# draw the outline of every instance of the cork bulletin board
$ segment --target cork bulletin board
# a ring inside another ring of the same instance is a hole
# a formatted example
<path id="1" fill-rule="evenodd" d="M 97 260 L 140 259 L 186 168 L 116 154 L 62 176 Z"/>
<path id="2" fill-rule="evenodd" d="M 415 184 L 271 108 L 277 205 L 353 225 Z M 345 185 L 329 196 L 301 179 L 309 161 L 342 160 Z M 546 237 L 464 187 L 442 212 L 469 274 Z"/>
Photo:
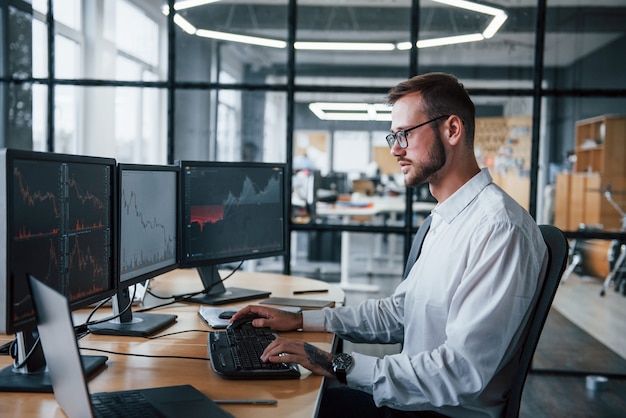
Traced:
<path id="1" fill-rule="evenodd" d="M 511 116 L 504 117 L 476 118 L 475 151 L 477 159 L 481 167 L 488 167 L 496 183 L 510 194 L 523 206 L 528 209 L 530 194 L 530 178 L 529 174 L 531 154 L 532 116 Z"/>

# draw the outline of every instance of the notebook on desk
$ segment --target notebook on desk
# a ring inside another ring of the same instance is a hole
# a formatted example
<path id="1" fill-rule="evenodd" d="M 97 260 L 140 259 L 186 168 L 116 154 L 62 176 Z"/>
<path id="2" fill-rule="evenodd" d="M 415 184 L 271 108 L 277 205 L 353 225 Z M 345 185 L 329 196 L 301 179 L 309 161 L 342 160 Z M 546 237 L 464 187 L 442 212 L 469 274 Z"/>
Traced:
<path id="1" fill-rule="evenodd" d="M 199 308 L 198 313 L 199 317 L 205 321 L 210 326 L 215 329 L 224 329 L 230 324 L 230 317 L 237 311 L 226 308 L 207 306 L 204 305 Z M 280 309 L 290 312 L 298 313 L 302 310 L 300 307 L 292 306 L 285 306 Z"/>
<path id="2" fill-rule="evenodd" d="M 97 417 L 101 416 L 114 417 L 148 416 L 163 417 L 233 417 L 191 385 L 172 386 L 112 392 L 104 392 L 90 395 L 81 361 L 68 303 L 64 296 L 31 276 L 29 280 L 33 302 L 36 311 L 39 333 L 55 396 L 62 409 L 69 418 Z"/>
<path id="3" fill-rule="evenodd" d="M 270 297 L 259 302 L 261 304 L 283 306 L 288 306 L 297 307 L 303 310 L 312 309 L 320 309 L 326 307 L 331 307 L 331 308 L 335 306 L 335 302 L 331 300 L 306 299 L 302 298 L 274 297 Z"/>

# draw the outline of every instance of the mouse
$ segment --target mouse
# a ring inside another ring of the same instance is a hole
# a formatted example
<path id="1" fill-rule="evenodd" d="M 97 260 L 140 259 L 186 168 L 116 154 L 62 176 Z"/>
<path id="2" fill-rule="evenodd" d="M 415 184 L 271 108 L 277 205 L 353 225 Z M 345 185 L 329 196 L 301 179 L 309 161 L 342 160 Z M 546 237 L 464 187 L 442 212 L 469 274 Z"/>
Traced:
<path id="1" fill-rule="evenodd" d="M 247 315 L 232 322 L 227 326 L 227 329 L 235 329 L 240 328 L 247 324 L 250 324 L 254 319 L 259 318 L 263 318 L 263 317 L 259 315 L 251 314 L 252 315 Z"/>
<path id="2" fill-rule="evenodd" d="M 228 310 L 221 312 L 218 316 L 218 318 L 223 319 L 231 319 L 232 317 L 237 311 Z"/>

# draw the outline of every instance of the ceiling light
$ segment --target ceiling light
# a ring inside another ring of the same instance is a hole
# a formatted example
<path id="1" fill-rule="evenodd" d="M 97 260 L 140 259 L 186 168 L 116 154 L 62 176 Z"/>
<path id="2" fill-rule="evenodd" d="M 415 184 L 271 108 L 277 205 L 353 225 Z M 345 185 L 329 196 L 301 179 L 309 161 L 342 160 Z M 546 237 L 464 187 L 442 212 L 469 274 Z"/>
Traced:
<path id="1" fill-rule="evenodd" d="M 368 43 L 346 42 L 294 42 L 294 48 L 300 50 L 320 50 L 351 51 L 391 51 L 395 49 L 394 43 Z"/>
<path id="2" fill-rule="evenodd" d="M 197 36 L 221 40 L 243 43 L 276 48 L 286 48 L 287 44 L 286 41 L 242 35 L 213 31 L 202 29 L 198 29 L 195 33 Z"/>
<path id="3" fill-rule="evenodd" d="M 431 0 L 439 3 L 480 13 L 490 15 L 494 17 L 482 34 L 482 38 L 477 40 L 489 39 L 495 35 L 495 34 L 504 23 L 508 17 L 503 10 L 463 0 Z M 472 41 L 463 41 L 467 43 Z"/>
<path id="4" fill-rule="evenodd" d="M 503 10 L 463 0 L 431 0 L 433 1 L 451 6 L 453 7 L 460 8 L 485 14 L 494 15 L 501 13 Z"/>
<path id="5" fill-rule="evenodd" d="M 448 45 L 480 41 L 492 38 L 508 18 L 507 14 L 503 11 L 499 9 L 463 0 L 431 0 L 433 1 L 447 5 L 493 16 L 493 18 L 484 31 L 480 34 L 470 34 L 421 40 L 416 43 L 417 48 L 423 48 Z M 402 42 L 395 45 L 398 50 L 408 50 L 412 46 L 410 42 Z"/>
<path id="6" fill-rule="evenodd" d="M 182 30 L 191 35 L 192 35 L 196 34 L 197 28 L 181 16 L 179 14 L 175 14 L 174 17 L 174 21 Z"/>
<path id="7" fill-rule="evenodd" d="M 483 34 L 469 34 L 465 35 L 461 35 L 448 37 L 437 38 L 417 41 L 417 48 L 425 48 L 439 46 L 457 44 L 471 42 L 480 41 L 484 39 Z"/>
<path id="8" fill-rule="evenodd" d="M 384 104 L 353 103 L 347 102 L 313 102 L 309 104 L 309 109 L 321 120 L 348 121 L 391 121 L 391 107 Z"/>
<path id="9" fill-rule="evenodd" d="M 493 16 L 491 21 L 482 33 L 451 36 L 417 41 L 416 46 L 422 48 L 455 44 L 480 41 L 492 38 L 502 26 L 509 17 L 503 10 L 464 0 L 431 0 L 433 1 L 453 7 Z M 399 50 L 408 50 L 412 46 L 410 42 L 402 42 L 395 45 L 391 43 L 330 42 L 294 42 L 294 48 L 300 50 L 349 51 L 366 51 L 375 52 Z M 222 40 L 276 48 L 286 48 L 287 42 L 283 41 L 244 35 L 233 34 L 202 29 L 197 29 L 190 23 L 177 14 L 174 18 L 174 22 L 183 29 L 186 33 L 203 37 Z M 183 10 L 215 2 L 220 0 L 187 0 L 174 3 L 174 10 Z M 169 8 L 166 4 L 162 9 L 164 15 L 169 14 Z"/>
<path id="10" fill-rule="evenodd" d="M 175 3 L 173 7 L 175 11 L 188 9 L 220 1 L 221 0 L 188 0 L 184 1 L 180 1 Z M 162 14 L 169 15 L 169 8 L 168 4 L 164 4 L 161 8 Z"/>
<path id="11" fill-rule="evenodd" d="M 483 35 L 485 39 L 489 39 L 493 37 L 507 19 L 509 17 L 503 12 L 502 12 L 494 16 L 494 18 L 483 32 L 482 36 Z"/>
<path id="12" fill-rule="evenodd" d="M 183 10 L 208 4 L 216 2 L 221 0 L 183 0 L 185 1 L 181 1 L 175 2 L 174 6 L 174 10 Z"/>

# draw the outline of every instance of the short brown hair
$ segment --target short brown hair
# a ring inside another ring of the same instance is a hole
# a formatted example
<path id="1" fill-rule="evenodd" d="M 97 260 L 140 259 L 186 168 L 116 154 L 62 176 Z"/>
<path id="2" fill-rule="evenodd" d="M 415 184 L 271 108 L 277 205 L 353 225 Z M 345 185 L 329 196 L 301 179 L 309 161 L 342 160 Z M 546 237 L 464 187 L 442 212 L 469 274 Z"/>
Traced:
<path id="1" fill-rule="evenodd" d="M 411 79 L 404 81 L 391 88 L 388 93 L 388 102 L 393 105 L 401 98 L 407 95 L 415 93 L 420 94 L 425 107 L 424 111 L 429 118 L 434 118 L 443 115 L 458 115 L 463 121 L 469 142 L 473 147 L 473 142 L 475 126 L 475 107 L 465 88 L 454 75 L 437 72 L 431 72 L 412 77 Z"/>

